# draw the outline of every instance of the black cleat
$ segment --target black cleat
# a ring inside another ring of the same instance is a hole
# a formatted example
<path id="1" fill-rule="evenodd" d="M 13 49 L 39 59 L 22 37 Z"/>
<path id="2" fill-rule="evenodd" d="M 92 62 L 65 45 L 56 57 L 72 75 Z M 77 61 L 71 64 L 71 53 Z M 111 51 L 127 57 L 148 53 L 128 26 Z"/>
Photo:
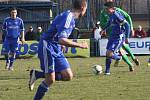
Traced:
<path id="1" fill-rule="evenodd" d="M 140 65 L 140 63 L 138 59 L 134 59 L 135 64 L 138 66 Z"/>
<path id="2" fill-rule="evenodd" d="M 129 67 L 129 71 L 132 72 L 134 71 L 134 68 L 133 67 Z"/>

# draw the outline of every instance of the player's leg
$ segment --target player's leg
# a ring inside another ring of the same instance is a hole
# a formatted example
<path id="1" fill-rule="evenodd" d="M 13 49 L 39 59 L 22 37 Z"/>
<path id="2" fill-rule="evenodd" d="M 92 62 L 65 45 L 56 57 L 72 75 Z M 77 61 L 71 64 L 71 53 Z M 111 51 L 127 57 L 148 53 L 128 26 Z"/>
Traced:
<path id="1" fill-rule="evenodd" d="M 123 49 L 130 55 L 132 59 L 138 67 L 140 64 L 139 60 L 135 57 L 133 53 L 128 44 L 124 43 L 123 45 Z"/>
<path id="2" fill-rule="evenodd" d="M 106 69 L 105 70 L 106 76 L 108 72 L 110 75 L 110 69 L 111 59 L 118 60 L 122 59 L 120 58 L 122 57 L 118 55 L 115 53 L 119 51 L 118 50 L 122 47 L 124 40 L 124 36 L 120 35 L 120 39 L 112 39 L 111 41 L 111 38 L 108 42 L 107 46 L 106 59 Z"/>
<path id="3" fill-rule="evenodd" d="M 45 75 L 44 71 L 43 71 L 35 70 L 33 67 L 30 71 L 30 76 L 29 85 L 29 89 L 32 90 L 33 90 L 35 81 L 40 78 L 45 78 Z M 40 66 L 42 70 L 43 70 L 45 69 L 41 66 L 44 66 L 44 57 L 42 53 L 39 53 L 42 51 L 40 47 L 39 48 L 38 57 L 40 61 Z"/>
<path id="4" fill-rule="evenodd" d="M 63 54 L 62 57 L 56 58 L 56 60 L 55 67 L 56 65 L 55 70 L 56 70 L 55 75 L 55 80 L 60 81 L 64 81 L 71 80 L 73 76 L 71 69 L 68 67 L 70 66 L 67 60 L 64 56 Z M 33 69 L 30 71 L 30 84 L 32 84 L 38 79 L 41 78 L 45 78 L 44 72 Z M 30 90 L 33 90 L 33 86 L 31 85 Z M 44 61 L 41 61 L 41 67 L 43 62 Z"/>
<path id="5" fill-rule="evenodd" d="M 31 70 L 30 71 L 30 77 L 28 85 L 29 85 L 29 89 L 31 92 L 34 88 L 34 85 L 37 79 L 41 78 L 45 78 L 45 73 L 42 71 L 40 71 L 33 69 Z"/>
<path id="6" fill-rule="evenodd" d="M 44 56 L 47 57 L 47 54 L 46 56 L 44 55 L 43 46 L 43 42 L 41 39 L 39 42 L 38 49 L 39 47 L 38 52 L 38 57 L 40 61 L 40 66 L 42 70 L 43 71 L 39 71 L 34 69 L 30 70 L 30 76 L 28 86 L 29 84 L 29 90 L 32 91 L 34 87 L 35 81 L 40 78 L 45 78 L 44 68 L 45 70 L 44 65 L 45 67 L 44 60 L 45 62 L 44 57 Z"/>
<path id="7" fill-rule="evenodd" d="M 10 46 L 10 61 L 9 70 L 13 70 L 14 65 L 13 67 L 13 65 L 15 61 L 16 55 L 16 53 L 18 50 L 19 45 L 18 42 L 19 39 L 14 39 L 16 40 L 11 41 Z"/>
<path id="8" fill-rule="evenodd" d="M 69 81 L 73 78 L 73 74 L 71 68 L 67 68 L 67 69 L 61 71 L 60 73 L 56 73 L 55 76 L 55 80 L 60 81 Z"/>
<path id="9" fill-rule="evenodd" d="M 110 66 L 113 58 L 115 60 L 120 60 L 122 58 L 120 56 L 116 55 L 113 51 L 107 50 L 106 55 L 106 64 L 105 62 L 106 65 L 105 74 L 108 75 L 110 74 Z"/>
<path id="10" fill-rule="evenodd" d="M 7 53 L 6 55 L 5 53 L 6 64 L 5 69 L 9 69 L 10 61 L 9 57 L 9 53 Z"/>
<path id="11" fill-rule="evenodd" d="M 108 50 L 106 52 L 106 56 L 105 67 L 106 65 L 105 71 L 105 75 L 110 75 L 110 67 L 112 60 L 111 56 L 113 55 L 113 52 Z"/>
<path id="12" fill-rule="evenodd" d="M 61 56 L 56 58 L 55 63 L 55 70 L 56 74 L 55 78 L 58 82 L 60 80 L 65 81 L 69 81 L 73 78 L 73 74 L 71 69 L 70 66 L 70 65 L 68 61 L 64 55 L 62 53 Z"/>
<path id="13" fill-rule="evenodd" d="M 120 60 L 121 61 L 121 59 L 119 60 L 115 60 L 114 67 L 118 67 L 119 65 Z M 118 55 L 122 56 L 123 58 L 123 56 L 120 51 L 120 50 L 116 53 L 118 53 Z M 121 49 L 121 48 L 120 47 L 120 49 Z"/>
<path id="14" fill-rule="evenodd" d="M 122 58 L 124 61 L 124 62 L 128 64 L 130 72 L 131 71 L 135 70 L 134 69 L 133 66 L 134 66 L 130 61 L 128 58 L 128 57 L 125 52 L 122 48 L 120 48 L 120 52 L 122 56 Z"/>
<path id="15" fill-rule="evenodd" d="M 61 56 L 53 58 L 53 57 L 50 52 L 45 53 L 47 54 L 48 59 L 47 60 L 46 55 L 42 57 L 44 57 L 44 65 L 45 65 L 44 69 L 42 68 L 46 74 L 45 75 L 45 80 L 39 85 L 38 89 L 34 98 L 34 100 L 41 100 L 45 94 L 47 92 L 49 88 L 55 80 L 57 76 L 58 78 L 59 79 L 63 81 L 67 81 L 71 80 L 73 76 L 72 72 L 70 68 L 70 66 L 67 60 L 64 56 L 63 53 Z M 56 74 L 55 75 L 55 70 L 58 73 Z M 56 67 L 53 66 L 58 66 Z M 49 62 L 46 62 L 47 61 Z"/>
<path id="16" fill-rule="evenodd" d="M 11 71 L 15 70 L 12 68 L 14 67 L 13 64 L 15 60 L 16 54 L 15 52 L 11 52 L 10 55 L 10 59 L 9 70 L 13 70 Z"/>
<path id="17" fill-rule="evenodd" d="M 34 98 L 34 100 L 41 100 L 44 96 L 48 90 L 49 88 L 55 80 L 55 66 L 54 68 L 55 63 L 55 59 L 52 54 L 51 48 L 47 49 L 49 47 L 47 42 L 44 40 L 40 42 L 44 44 L 39 45 L 40 48 L 38 53 L 41 65 L 41 68 L 45 74 L 45 80 L 41 82 L 41 83 L 38 88 Z"/>
<path id="18" fill-rule="evenodd" d="M 113 52 L 115 52 L 115 48 L 119 47 L 118 44 L 119 46 L 119 41 L 109 40 L 107 44 L 107 45 L 106 49 L 107 47 L 106 55 L 106 59 L 105 66 L 106 64 L 105 73 L 107 75 L 111 74 L 110 73 L 110 67 L 112 60 L 112 59 L 119 60 L 122 58 Z"/>
<path id="19" fill-rule="evenodd" d="M 49 89 L 49 88 L 55 81 L 55 72 L 51 72 L 53 73 L 46 73 L 45 76 L 45 80 L 42 81 L 38 88 L 36 93 L 34 97 L 34 100 L 41 100 Z"/>
<path id="20" fill-rule="evenodd" d="M 64 61 L 63 64 L 58 63 L 61 61 L 63 61 L 63 59 L 60 59 L 60 61 L 57 61 L 56 66 L 58 66 L 56 69 L 57 71 L 55 74 L 55 80 L 60 81 L 68 81 L 72 79 L 73 75 L 71 69 L 65 66 L 67 66 L 68 66 L 68 62 L 66 62 L 67 60 Z M 43 71 L 39 71 L 34 69 L 33 68 L 30 72 L 29 88 L 31 90 L 33 90 L 34 86 L 36 80 L 40 78 L 45 78 L 45 73 Z M 59 68 L 59 66 L 63 66 L 65 67 L 63 67 Z"/>
<path id="21" fill-rule="evenodd" d="M 10 48 L 9 41 L 6 40 L 3 42 L 2 51 L 1 53 L 5 55 L 6 64 L 5 68 L 8 69 L 9 69 L 10 61 L 9 54 Z"/>
<path id="22" fill-rule="evenodd" d="M 119 50 L 119 54 L 121 55 L 123 60 L 129 65 L 131 64 L 126 54 L 125 55 L 125 51 L 122 49 L 122 46 Z M 114 67 L 118 67 L 120 60 L 116 60 L 114 64 Z"/>

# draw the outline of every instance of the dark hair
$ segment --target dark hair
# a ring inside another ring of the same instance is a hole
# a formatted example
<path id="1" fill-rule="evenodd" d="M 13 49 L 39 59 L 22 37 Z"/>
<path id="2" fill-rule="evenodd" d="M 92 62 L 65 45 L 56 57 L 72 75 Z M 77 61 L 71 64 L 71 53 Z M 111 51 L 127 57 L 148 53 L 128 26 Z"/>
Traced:
<path id="1" fill-rule="evenodd" d="M 75 9 L 80 10 L 82 6 L 86 6 L 86 2 L 88 1 L 84 0 L 74 0 L 73 3 L 73 9 Z"/>
<path id="2" fill-rule="evenodd" d="M 13 7 L 11 7 L 10 9 L 10 13 L 12 10 L 17 10 L 17 8 Z"/>
<path id="3" fill-rule="evenodd" d="M 110 8 L 115 6 L 114 2 L 113 2 L 109 1 L 111 2 L 106 2 L 104 5 L 104 6 L 109 7 L 110 7 Z"/>

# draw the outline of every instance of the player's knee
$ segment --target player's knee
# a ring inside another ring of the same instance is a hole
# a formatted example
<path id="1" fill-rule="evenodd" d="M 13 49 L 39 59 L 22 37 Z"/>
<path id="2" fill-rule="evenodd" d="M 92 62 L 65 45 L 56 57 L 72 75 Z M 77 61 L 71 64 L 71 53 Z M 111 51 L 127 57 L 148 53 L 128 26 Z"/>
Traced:
<path id="1" fill-rule="evenodd" d="M 73 77 L 73 74 L 66 74 L 68 75 L 63 75 L 63 79 L 62 77 L 63 81 L 71 81 Z"/>
<path id="2" fill-rule="evenodd" d="M 73 76 L 73 74 L 70 68 L 67 69 L 61 72 L 62 80 L 64 81 L 68 81 L 72 80 Z"/>
<path id="3" fill-rule="evenodd" d="M 107 57 L 112 57 L 113 53 L 112 51 L 107 51 L 106 54 Z"/>
<path id="4" fill-rule="evenodd" d="M 48 86 L 52 85 L 55 81 L 55 79 L 51 80 L 50 79 L 48 80 L 46 79 L 45 81 Z"/>
<path id="5" fill-rule="evenodd" d="M 48 86 L 49 86 L 55 82 L 55 78 L 53 74 L 46 74 L 45 77 L 45 81 Z"/>

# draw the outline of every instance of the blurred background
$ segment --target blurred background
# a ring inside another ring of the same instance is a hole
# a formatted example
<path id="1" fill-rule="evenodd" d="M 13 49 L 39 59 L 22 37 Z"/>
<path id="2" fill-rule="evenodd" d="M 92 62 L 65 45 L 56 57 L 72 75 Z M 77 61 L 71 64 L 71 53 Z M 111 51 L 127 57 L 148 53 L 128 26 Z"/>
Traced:
<path id="1" fill-rule="evenodd" d="M 10 12 L 9 9 L 11 7 L 16 7 L 18 10 L 18 16 L 22 18 L 24 21 L 26 30 L 31 26 L 35 29 L 40 26 L 41 28 L 42 26 L 43 31 L 46 31 L 54 17 L 61 12 L 66 10 L 69 9 L 73 1 L 74 0 L 0 0 L 0 27 L 1 27 L 4 19 L 4 18 L 8 17 Z M 147 31 L 150 27 L 150 0 L 114 0 L 117 6 L 123 9 L 128 12 L 131 17 L 132 17 L 133 23 L 135 29 L 140 25 Z M 85 38 L 90 38 L 88 37 L 93 35 L 86 35 L 87 33 L 91 34 L 92 30 L 95 26 L 95 23 L 98 21 L 100 10 L 104 8 L 103 3 L 104 5 L 104 0 L 87 0 L 88 2 L 88 7 L 86 15 L 77 21 L 76 26 L 82 30 L 81 33 L 86 34 L 82 36 Z M 0 33 L 3 33 L 2 32 L 2 28 L 1 28 L 0 29 Z M 0 41 L 1 39 L 1 34 L 0 35 Z"/>

